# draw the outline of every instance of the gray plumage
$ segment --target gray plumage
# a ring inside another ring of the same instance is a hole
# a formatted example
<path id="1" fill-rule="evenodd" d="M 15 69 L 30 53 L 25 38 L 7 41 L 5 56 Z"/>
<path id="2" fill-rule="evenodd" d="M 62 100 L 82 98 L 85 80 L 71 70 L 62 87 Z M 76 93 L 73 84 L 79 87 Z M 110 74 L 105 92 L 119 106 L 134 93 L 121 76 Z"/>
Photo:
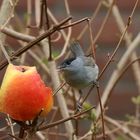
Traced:
<path id="1" fill-rule="evenodd" d="M 77 41 L 74 41 L 74 42 L 70 44 L 70 48 L 73 55 L 73 57 L 69 59 L 65 60 L 60 65 L 58 68 L 61 70 L 66 81 L 69 85 L 78 89 L 81 89 L 86 87 L 92 84 L 96 84 L 96 79 L 97 81 L 99 71 L 98 67 L 95 63 L 94 59 L 91 57 L 87 57 L 85 56 L 83 51 L 80 45 Z"/>

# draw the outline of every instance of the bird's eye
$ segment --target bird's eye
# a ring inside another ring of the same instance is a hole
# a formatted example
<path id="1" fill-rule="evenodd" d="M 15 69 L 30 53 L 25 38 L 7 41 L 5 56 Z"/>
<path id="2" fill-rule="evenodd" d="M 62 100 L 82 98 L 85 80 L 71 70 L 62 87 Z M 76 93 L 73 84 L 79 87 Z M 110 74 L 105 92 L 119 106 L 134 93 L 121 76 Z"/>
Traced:
<path id="1" fill-rule="evenodd" d="M 71 61 L 67 61 L 66 64 L 69 65 L 71 64 Z"/>
<path id="2" fill-rule="evenodd" d="M 71 58 L 69 59 L 64 62 L 66 65 L 70 65 L 73 60 L 75 60 L 75 58 Z"/>

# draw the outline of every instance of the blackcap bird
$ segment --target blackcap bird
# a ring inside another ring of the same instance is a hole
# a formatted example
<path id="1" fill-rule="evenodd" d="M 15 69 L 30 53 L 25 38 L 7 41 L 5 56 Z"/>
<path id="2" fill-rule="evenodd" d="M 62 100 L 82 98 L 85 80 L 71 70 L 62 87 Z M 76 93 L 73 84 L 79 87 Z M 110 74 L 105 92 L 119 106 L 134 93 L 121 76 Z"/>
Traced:
<path id="1" fill-rule="evenodd" d="M 73 41 L 70 45 L 70 49 L 73 55 L 74 56 L 70 58 L 65 60 L 60 64 L 58 68 L 62 73 L 67 84 L 68 84 L 72 87 L 79 89 L 82 89 L 90 85 L 95 85 L 97 84 L 97 80 L 99 71 L 98 67 L 93 58 L 94 57 L 89 56 L 85 56 L 85 55 L 78 41 Z"/>

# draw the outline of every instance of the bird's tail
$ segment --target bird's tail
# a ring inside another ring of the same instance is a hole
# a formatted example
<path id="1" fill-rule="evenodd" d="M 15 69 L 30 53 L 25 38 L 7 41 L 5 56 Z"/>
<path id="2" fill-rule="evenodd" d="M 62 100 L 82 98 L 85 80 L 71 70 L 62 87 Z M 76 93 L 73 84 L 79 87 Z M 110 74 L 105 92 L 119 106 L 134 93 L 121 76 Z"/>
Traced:
<path id="1" fill-rule="evenodd" d="M 71 42 L 70 47 L 71 50 L 75 57 L 76 56 L 84 56 L 84 53 L 78 41 L 76 40 L 75 40 Z"/>

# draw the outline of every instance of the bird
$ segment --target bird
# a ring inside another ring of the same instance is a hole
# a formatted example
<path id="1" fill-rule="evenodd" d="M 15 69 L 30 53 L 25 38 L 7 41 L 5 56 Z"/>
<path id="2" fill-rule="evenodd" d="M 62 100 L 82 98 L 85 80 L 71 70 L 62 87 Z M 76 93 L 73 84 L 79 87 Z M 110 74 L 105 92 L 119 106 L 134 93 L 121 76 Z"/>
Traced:
<path id="1" fill-rule="evenodd" d="M 78 90 L 80 95 L 78 100 L 77 103 L 77 108 L 76 112 L 81 110 L 82 106 L 80 102 L 81 99 L 83 94 L 81 90 L 91 85 L 95 85 L 98 86 L 97 77 L 98 79 L 99 69 L 97 63 L 96 65 L 94 58 L 90 56 L 86 56 L 80 45 L 80 43 L 76 40 L 74 40 L 70 45 L 70 49 L 73 55 L 73 56 L 69 58 L 64 60 L 58 67 L 59 71 L 63 73 L 62 74 L 67 84 L 68 84 L 72 87 Z"/>
<path id="2" fill-rule="evenodd" d="M 62 62 L 58 67 L 59 71 L 63 73 L 62 74 L 67 84 L 68 84 L 72 87 L 77 89 L 80 90 L 90 85 L 97 85 L 97 80 L 99 72 L 99 70 L 98 66 L 95 62 L 95 61 L 92 56 L 85 56 L 84 52 L 81 47 L 78 41 L 76 40 L 70 44 L 70 49 L 73 55 L 73 57 L 67 59 Z"/>

